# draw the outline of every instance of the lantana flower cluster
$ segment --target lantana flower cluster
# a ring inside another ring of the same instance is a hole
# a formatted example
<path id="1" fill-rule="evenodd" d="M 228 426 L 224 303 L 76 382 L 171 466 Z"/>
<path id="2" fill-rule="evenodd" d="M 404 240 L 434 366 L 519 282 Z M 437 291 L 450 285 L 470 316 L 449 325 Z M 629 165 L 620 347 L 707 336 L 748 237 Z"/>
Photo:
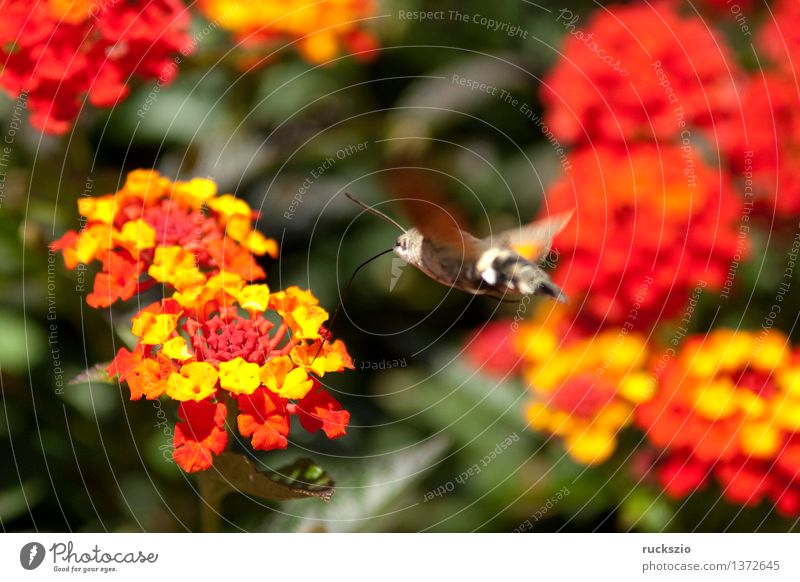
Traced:
<path id="1" fill-rule="evenodd" d="M 800 151 L 800 97 L 794 75 L 783 71 L 768 71 L 762 75 L 752 76 L 742 87 L 742 109 L 747 115 L 730 123 L 725 136 L 725 152 L 729 164 L 735 175 L 746 176 L 747 195 L 751 197 L 755 212 L 769 220 L 774 214 L 778 218 L 792 218 L 800 214 L 800 170 L 794 160 L 796 152 Z"/>
<path id="2" fill-rule="evenodd" d="M 793 223 L 800 212 L 800 173 L 795 158 L 800 148 L 800 93 L 797 86 L 797 75 L 800 70 L 800 33 L 796 24 L 800 15 L 800 5 L 790 0 L 778 0 L 764 19 L 756 38 L 761 69 L 753 72 L 741 86 L 741 113 L 722 128 L 721 142 L 728 164 L 735 175 L 744 176 L 747 195 L 753 198 L 756 210 L 769 221 Z"/>
<path id="3" fill-rule="evenodd" d="M 786 336 L 776 330 L 745 331 L 720 328 L 706 335 L 689 337 L 661 372 L 658 395 L 637 409 L 636 422 L 645 431 L 650 442 L 665 451 L 665 459 L 658 471 L 658 477 L 667 493 L 680 498 L 702 487 L 713 477 L 718 481 L 725 496 L 733 502 L 746 505 L 757 505 L 765 498 L 769 498 L 784 515 L 800 514 L 800 370 L 800 348 L 791 348 Z"/>
<path id="4" fill-rule="evenodd" d="M 182 420 L 176 425 L 174 459 L 187 472 L 202 471 L 212 466 L 213 456 L 224 451 L 228 436 L 225 424 L 229 407 L 237 407 L 236 423 L 240 434 L 250 439 L 254 450 L 286 449 L 291 416 L 297 416 L 302 427 L 311 432 L 322 430 L 329 439 L 344 435 L 350 414 L 322 387 L 319 377 L 353 367 L 342 341 L 328 342 L 322 326 L 329 316 L 310 292 L 294 287 L 272 294 L 266 284 L 247 285 L 238 275 L 222 272 L 188 291 L 149 305 L 132 318 L 132 331 L 139 339 L 133 351 L 122 348 L 108 369 L 108 374 L 128 383 L 133 400 L 167 397 L 180 402 L 178 413 Z M 277 316 L 279 325 L 269 320 Z"/>
<path id="5" fill-rule="evenodd" d="M 680 14 L 676 2 L 660 0 L 656 2 L 611 5 L 594 11 L 587 19 L 565 8 L 554 14 L 558 24 L 564 27 L 563 55 L 543 81 L 541 97 L 545 105 L 545 122 L 561 143 L 618 142 L 679 140 L 687 128 L 696 128 L 713 133 L 715 126 L 739 113 L 736 81 L 742 75 L 722 36 L 695 14 Z"/>
<path id="6" fill-rule="evenodd" d="M 800 178 L 793 160 L 800 147 L 800 110 L 795 76 L 800 44 L 796 23 L 797 2 L 779 0 L 754 35 L 767 70 L 745 75 L 719 32 L 675 1 L 605 6 L 585 18 L 566 9 L 553 16 L 566 28 L 563 54 L 543 83 L 544 123 L 539 126 L 557 144 L 569 144 L 564 159 L 565 174 L 546 189 L 542 213 L 556 215 L 574 209 L 575 217 L 553 242 L 559 261 L 553 276 L 570 298 L 569 307 L 544 305 L 529 319 L 500 322 L 476 333 L 466 348 L 469 359 L 492 375 L 520 375 L 532 396 L 526 410 L 530 428 L 560 441 L 569 457 L 582 464 L 596 465 L 610 459 L 618 445 L 620 430 L 639 431 L 639 451 L 647 451 L 657 483 L 671 496 L 679 499 L 714 483 L 729 502 L 748 506 L 769 503 L 785 516 L 800 516 L 800 349 L 770 325 L 754 331 L 703 328 L 703 302 L 716 295 L 722 304 L 736 296 L 758 225 L 800 216 Z M 785 279 L 776 301 L 782 302 L 787 289 Z M 791 274 L 795 259 L 790 256 L 786 273 Z"/>
<path id="7" fill-rule="evenodd" d="M 40 1 L 10 0 L 3 4 L 3 17 L 0 26 L 0 56 L 3 66 L 0 72 L 0 87 L 13 98 L 25 99 L 32 125 L 45 132 L 59 134 L 67 131 L 83 105 L 84 98 L 93 106 L 103 108 L 112 107 L 127 96 L 132 78 L 157 79 L 162 85 L 168 83 L 176 74 L 175 55 L 188 55 L 194 48 L 189 34 L 190 16 L 181 0 L 44 0 Z"/>
<path id="8" fill-rule="evenodd" d="M 681 314 L 700 279 L 709 290 L 719 290 L 725 285 L 730 265 L 734 259 L 741 260 L 746 253 L 748 240 L 739 236 L 743 204 L 729 178 L 710 167 L 697 152 L 670 145 L 635 143 L 626 148 L 606 144 L 576 149 L 570 156 L 572 167 L 547 190 L 547 211 L 553 214 L 576 208 L 576 216 L 554 241 L 562 265 L 553 276 L 569 296 L 583 302 L 580 315 L 604 325 L 618 326 L 626 322 L 639 330 L 648 330 L 657 322 L 674 318 Z"/>
<path id="9" fill-rule="evenodd" d="M 295 45 L 302 56 L 312 63 L 325 63 L 345 51 L 365 60 L 379 44 L 364 24 L 376 13 L 373 0 L 277 0 L 263 1 L 239 0 L 202 0 L 197 3 L 185 3 L 179 0 L 9 0 L 3 3 L 3 18 L 0 24 L 0 88 L 30 111 L 30 124 L 45 133 L 60 134 L 67 132 L 84 106 L 110 109 L 128 97 L 133 82 L 153 80 L 160 88 L 168 85 L 178 73 L 179 63 L 196 51 L 197 39 L 189 33 L 193 15 L 204 17 L 214 26 L 230 30 L 243 48 L 266 48 L 270 51 L 287 44 Z"/>
<path id="10" fill-rule="evenodd" d="M 229 194 L 218 195 L 213 181 L 200 179 L 174 183 L 153 171 L 131 171 L 123 188 L 115 194 L 79 200 L 80 212 L 86 221 L 81 232 L 69 232 L 52 246 L 62 251 L 67 267 L 98 260 L 103 264 L 87 301 L 95 307 L 130 298 L 156 282 L 164 285 L 165 298 L 147 305 L 132 317 L 131 330 L 137 341 L 132 350 L 121 348 L 106 372 L 129 386 L 131 400 L 169 398 L 178 402 L 179 421 L 174 430 L 174 461 L 187 472 L 207 470 L 228 444 L 227 418 L 234 412 L 238 431 L 258 450 L 286 449 L 292 416 L 309 432 L 323 431 L 329 439 L 344 436 L 350 415 L 321 385 L 324 375 L 354 367 L 342 341 L 332 341 L 324 326 L 329 316 L 310 291 L 294 287 L 274 292 L 262 280 L 265 274 L 253 255 L 277 255 L 277 244 L 252 228 L 256 215 L 245 202 Z"/>
<path id="11" fill-rule="evenodd" d="M 206 281 L 209 275 L 223 271 L 237 275 L 249 281 L 261 279 L 266 275 L 254 258 L 261 255 L 277 256 L 277 243 L 252 227 L 258 216 L 244 201 L 230 194 L 218 196 L 216 184 L 211 180 L 198 178 L 185 182 L 174 182 L 152 170 L 137 170 L 128 174 L 125 184 L 118 192 L 97 197 L 83 197 L 77 202 L 82 222 L 80 231 L 68 231 L 52 245 L 55 250 L 62 250 L 66 267 L 72 270 L 99 260 L 103 268 L 95 275 L 92 292 L 87 295 L 87 303 L 94 308 L 106 307 L 119 300 L 125 300 L 157 283 L 178 291 L 193 289 Z"/>
<path id="12" fill-rule="evenodd" d="M 200 0 L 200 8 L 211 22 L 219 22 L 222 27 L 232 32 L 240 44 L 250 48 L 268 47 L 272 48 L 289 43 L 296 45 L 298 51 L 311 63 L 325 63 L 345 51 L 355 54 L 359 58 L 368 58 L 370 53 L 377 45 L 376 39 L 364 27 L 365 22 L 374 15 L 376 8 L 374 0 L 283 0 L 279 2 L 251 2 L 247 0 Z"/>
<path id="13" fill-rule="evenodd" d="M 595 335 L 573 325 L 571 308 L 544 306 L 533 319 L 521 325 L 514 335 L 516 351 L 521 356 L 521 374 L 537 399 L 528 404 L 527 417 L 532 428 L 563 438 L 568 455 L 578 462 L 590 465 L 606 461 L 616 448 L 618 432 L 633 422 L 633 408 L 653 397 L 653 388 L 647 373 L 649 347 L 644 335 L 621 328 L 607 328 Z"/>

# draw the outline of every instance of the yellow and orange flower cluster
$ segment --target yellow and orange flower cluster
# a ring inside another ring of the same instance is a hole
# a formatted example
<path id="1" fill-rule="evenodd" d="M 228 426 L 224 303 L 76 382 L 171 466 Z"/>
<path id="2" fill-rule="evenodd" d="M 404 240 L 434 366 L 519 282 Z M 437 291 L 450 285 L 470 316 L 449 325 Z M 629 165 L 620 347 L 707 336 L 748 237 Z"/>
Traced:
<path id="1" fill-rule="evenodd" d="M 132 400 L 167 397 L 179 402 L 180 421 L 174 435 L 174 459 L 187 473 L 208 469 L 227 444 L 228 434 L 225 425 L 229 405 L 236 404 L 238 430 L 259 451 L 286 447 L 293 414 L 310 433 L 321 429 L 330 439 L 344 435 L 350 414 L 323 388 L 318 378 L 353 367 L 343 342 L 330 340 L 324 326 L 329 316 L 311 292 L 294 287 L 274 292 L 266 284 L 251 281 L 265 277 L 252 255 L 277 254 L 277 245 L 253 229 L 254 213 L 246 203 L 229 195 L 217 196 L 215 183 L 201 179 L 173 183 L 153 171 L 132 171 L 123 189 L 115 194 L 80 201 L 80 212 L 88 221 L 80 233 L 70 232 L 53 246 L 62 250 L 68 268 L 100 258 L 104 267 L 95 280 L 95 290 L 87 299 L 93 306 L 108 305 L 118 299 L 128 299 L 148 283 L 161 282 L 172 295 L 140 310 L 132 319 L 132 332 L 138 339 L 132 352 L 123 347 L 106 371 L 128 384 Z"/>
<path id="2" fill-rule="evenodd" d="M 343 51 L 347 51 L 361 58 L 367 58 L 378 43 L 364 28 L 364 23 L 376 12 L 373 0 L 283 0 L 279 2 L 251 2 L 247 0 L 201 0 L 200 7 L 207 17 L 233 33 L 243 45 L 254 47 L 266 45 L 293 43 L 304 58 L 313 63 L 324 63 L 336 57 Z"/>
<path id="3" fill-rule="evenodd" d="M 578 462 L 589 465 L 604 462 L 615 451 L 618 431 L 632 423 L 634 407 L 653 398 L 653 384 L 647 372 L 649 349 L 645 337 L 624 327 L 607 329 L 597 334 L 591 334 L 572 325 L 570 309 L 562 306 L 551 308 L 548 304 L 532 320 L 521 325 L 511 340 L 520 359 L 520 371 L 535 398 L 528 408 L 527 415 L 532 428 L 563 438 L 568 454 Z"/>
<path id="4" fill-rule="evenodd" d="M 132 399 L 155 399 L 165 396 L 180 402 L 180 414 L 183 420 L 176 429 L 174 459 L 188 473 L 211 467 L 214 454 L 220 454 L 228 442 L 224 426 L 228 404 L 235 403 L 238 409 L 237 424 L 242 436 L 251 438 L 253 449 L 266 450 L 286 447 L 291 415 L 297 415 L 302 426 L 311 432 L 322 429 L 330 439 L 344 435 L 350 416 L 322 387 L 318 379 L 330 372 L 339 372 L 353 365 L 342 341 L 328 342 L 323 327 L 328 315 L 310 292 L 293 287 L 273 294 L 265 284 L 247 284 L 239 275 L 222 272 L 184 292 L 146 307 L 133 318 L 132 331 L 139 339 L 133 351 L 122 348 L 108 369 L 108 374 L 128 383 Z M 281 324 L 272 323 L 277 315 Z"/>
<path id="5" fill-rule="evenodd" d="M 717 329 L 707 335 L 689 338 L 671 360 L 667 358 L 659 379 L 660 389 L 656 397 L 637 409 L 637 423 L 646 433 L 651 443 L 669 452 L 669 458 L 660 468 L 659 477 L 666 491 L 678 498 L 700 487 L 713 475 L 720 483 L 726 497 L 738 503 L 755 506 L 765 497 L 770 498 L 783 513 L 797 514 L 800 509 L 800 408 L 800 349 L 791 349 L 787 337 L 775 330 L 748 331 Z"/>
<path id="6" fill-rule="evenodd" d="M 36 0 L 9 0 L 3 3 L 4 24 L 0 28 L 0 54 L 3 64 L 0 74 L 0 89 L 16 99 L 24 100 L 30 112 L 32 125 L 45 133 L 64 134 L 86 104 L 100 108 L 109 108 L 125 100 L 136 79 L 157 81 L 160 86 L 168 84 L 178 73 L 177 62 L 194 52 L 197 43 L 189 33 L 193 12 L 197 9 L 215 24 L 233 32 L 241 44 L 252 48 L 274 50 L 274 45 L 292 43 L 306 59 L 314 63 L 325 63 L 345 51 L 367 60 L 377 46 L 377 40 L 365 30 L 364 23 L 376 13 L 374 0 L 200 0 L 198 7 L 180 0 Z"/>
<path id="7" fill-rule="evenodd" d="M 135 293 L 157 283 L 182 291 L 202 285 L 210 276 L 223 271 L 236 274 L 249 281 L 264 278 L 264 272 L 253 257 L 264 255 L 277 256 L 277 243 L 253 229 L 253 221 L 259 216 L 243 201 L 230 194 L 218 195 L 216 184 L 210 180 L 197 178 L 186 182 L 173 182 L 154 171 L 138 170 L 130 173 L 122 189 L 113 194 L 79 199 L 78 206 L 82 219 L 81 231 L 69 231 L 51 247 L 62 252 L 66 266 L 69 270 L 100 260 L 103 269 L 96 275 L 92 292 L 87 295 L 87 303 L 93 307 L 106 307 L 117 301 L 130 299 Z"/>
<path id="8" fill-rule="evenodd" d="M 800 516 L 800 347 L 792 347 L 787 337 L 775 329 L 752 331 L 721 329 L 691 336 L 665 349 L 634 330 L 631 326 L 587 328 L 569 307 L 544 305 L 530 321 L 502 324 L 506 334 L 474 338 L 482 353 L 488 353 L 488 343 L 510 347 L 483 360 L 482 368 L 495 371 L 493 358 L 505 364 L 505 374 L 511 369 L 522 376 L 535 398 L 526 411 L 533 429 L 562 438 L 569 456 L 585 466 L 604 462 L 616 450 L 618 432 L 629 426 L 643 430 L 648 444 L 662 451 L 654 468 L 660 485 L 673 497 L 682 498 L 715 479 L 727 500 L 752 507 L 767 499 L 785 516 Z M 513 352 L 515 360 L 512 365 L 508 351 Z"/>

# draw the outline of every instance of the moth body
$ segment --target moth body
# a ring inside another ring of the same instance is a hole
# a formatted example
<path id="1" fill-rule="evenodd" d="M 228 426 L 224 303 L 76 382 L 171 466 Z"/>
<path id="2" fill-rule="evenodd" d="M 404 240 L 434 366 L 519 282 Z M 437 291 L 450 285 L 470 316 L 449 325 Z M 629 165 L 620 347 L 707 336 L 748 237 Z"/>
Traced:
<path id="1" fill-rule="evenodd" d="M 433 279 L 445 285 L 478 295 L 486 294 L 499 298 L 530 295 L 545 295 L 566 303 L 566 297 L 561 290 L 537 264 L 527 259 L 508 246 L 493 245 L 489 240 L 479 239 L 464 231 L 460 231 L 463 244 L 460 250 L 457 244 L 442 244 L 426 237 L 417 228 L 410 228 L 399 237 L 394 247 L 395 254 Z"/>

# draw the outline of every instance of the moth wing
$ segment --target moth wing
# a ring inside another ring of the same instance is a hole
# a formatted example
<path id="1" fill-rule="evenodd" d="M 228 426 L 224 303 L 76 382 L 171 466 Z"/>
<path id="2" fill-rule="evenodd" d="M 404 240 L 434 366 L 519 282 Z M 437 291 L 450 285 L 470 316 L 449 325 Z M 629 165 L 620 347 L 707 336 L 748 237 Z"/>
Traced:
<path id="1" fill-rule="evenodd" d="M 453 253 L 466 257 L 471 257 L 479 251 L 475 243 L 479 240 L 468 234 L 463 217 L 451 207 L 441 192 L 441 187 L 433 174 L 434 170 L 415 166 L 402 166 L 386 170 L 386 178 L 391 192 L 400 204 L 414 227 L 427 239 L 440 247 L 446 247 Z"/>
<path id="2" fill-rule="evenodd" d="M 574 211 L 564 213 L 539 220 L 532 223 L 504 231 L 491 239 L 494 245 L 505 246 L 513 249 L 523 257 L 532 262 L 537 262 L 543 259 L 550 251 L 553 240 L 571 220 Z"/>

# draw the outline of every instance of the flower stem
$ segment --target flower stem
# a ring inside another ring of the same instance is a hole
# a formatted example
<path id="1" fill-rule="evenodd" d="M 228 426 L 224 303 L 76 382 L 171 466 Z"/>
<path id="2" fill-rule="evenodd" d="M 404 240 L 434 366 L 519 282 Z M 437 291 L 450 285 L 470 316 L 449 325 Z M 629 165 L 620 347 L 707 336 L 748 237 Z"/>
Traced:
<path id="1" fill-rule="evenodd" d="M 200 496 L 200 513 L 201 531 L 205 533 L 215 533 L 221 531 L 222 517 L 222 501 L 230 489 L 224 484 L 208 476 L 209 471 L 204 471 L 198 475 L 198 484 Z"/>

